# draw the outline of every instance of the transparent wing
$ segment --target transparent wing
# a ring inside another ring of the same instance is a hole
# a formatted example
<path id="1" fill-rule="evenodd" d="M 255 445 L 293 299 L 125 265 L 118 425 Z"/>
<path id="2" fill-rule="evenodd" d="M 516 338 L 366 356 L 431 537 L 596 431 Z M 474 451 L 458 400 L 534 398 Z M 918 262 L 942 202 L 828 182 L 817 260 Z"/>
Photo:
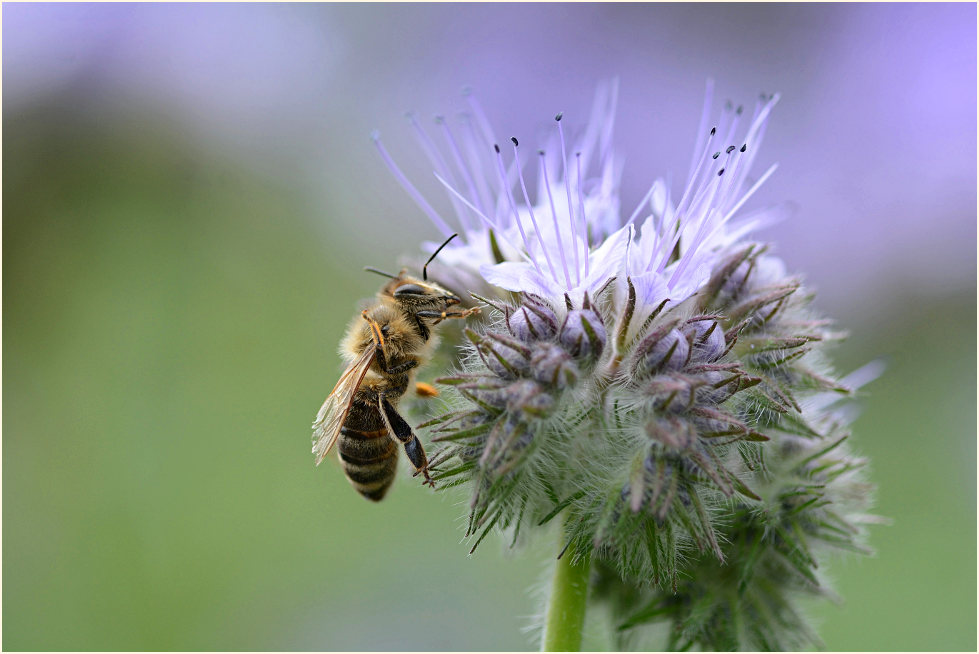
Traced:
<path id="1" fill-rule="evenodd" d="M 345 421 L 355 394 L 372 362 L 376 351 L 374 347 L 368 347 L 361 356 L 346 369 L 319 411 L 313 425 L 312 452 L 315 456 L 315 464 L 319 465 L 335 444 Z"/>

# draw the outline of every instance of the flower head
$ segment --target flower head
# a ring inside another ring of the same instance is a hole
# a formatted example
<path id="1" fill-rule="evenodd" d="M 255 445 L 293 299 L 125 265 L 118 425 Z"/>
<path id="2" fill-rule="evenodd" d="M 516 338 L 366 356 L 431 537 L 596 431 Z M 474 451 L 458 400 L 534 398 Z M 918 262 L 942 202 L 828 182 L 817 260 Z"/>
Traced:
<path id="1" fill-rule="evenodd" d="M 560 515 L 568 557 L 595 562 L 595 599 L 610 599 L 621 630 L 640 629 L 657 618 L 674 621 L 675 647 L 710 649 L 792 647 L 816 640 L 792 605 L 797 593 L 826 594 L 825 581 L 815 573 L 822 547 L 861 548 L 871 489 L 862 478 L 862 461 L 847 452 L 848 419 L 827 397 L 846 398 L 855 386 L 835 376 L 821 349 L 838 336 L 808 307 L 811 297 L 766 248 L 745 238 L 781 214 L 780 208 L 744 213 L 744 207 L 775 166 L 753 179 L 751 172 L 777 95 L 762 95 L 751 114 L 728 104 L 716 125 L 708 129 L 709 92 L 688 177 L 675 198 L 669 183 L 657 178 L 634 212 L 624 219 L 619 210 L 620 165 L 610 146 L 616 93 L 614 85 L 600 90 L 590 122 L 571 148 L 559 113 L 545 148 L 528 156 L 515 137 L 504 152 L 473 98 L 460 145 L 444 120 L 440 122 L 451 157 L 443 156 L 416 122 L 412 122 L 457 213 L 463 243 L 446 248 L 436 278 L 470 288 L 497 311 L 495 320 L 469 331 L 461 371 L 440 381 L 454 387 L 454 410 L 426 424 L 443 448 L 433 458 L 433 477 L 445 487 L 466 483 L 472 491 L 467 533 L 478 545 L 493 528 L 507 530 L 515 543 Z M 416 201 L 444 233 L 453 229 L 406 180 L 377 140 L 383 158 Z M 529 193 L 531 171 L 536 173 L 536 194 Z"/>

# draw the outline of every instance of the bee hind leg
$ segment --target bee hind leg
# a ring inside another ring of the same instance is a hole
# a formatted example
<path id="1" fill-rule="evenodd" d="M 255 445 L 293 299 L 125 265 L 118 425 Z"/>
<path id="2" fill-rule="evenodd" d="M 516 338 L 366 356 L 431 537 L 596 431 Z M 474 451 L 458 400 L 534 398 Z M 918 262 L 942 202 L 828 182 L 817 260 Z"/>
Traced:
<path id="1" fill-rule="evenodd" d="M 379 406 L 381 415 L 390 434 L 403 444 L 406 454 L 413 467 L 419 472 L 423 474 L 425 479 L 424 484 L 434 487 L 434 482 L 429 475 L 427 457 L 420 441 L 413 432 L 410 426 L 382 394 L 379 398 Z"/>

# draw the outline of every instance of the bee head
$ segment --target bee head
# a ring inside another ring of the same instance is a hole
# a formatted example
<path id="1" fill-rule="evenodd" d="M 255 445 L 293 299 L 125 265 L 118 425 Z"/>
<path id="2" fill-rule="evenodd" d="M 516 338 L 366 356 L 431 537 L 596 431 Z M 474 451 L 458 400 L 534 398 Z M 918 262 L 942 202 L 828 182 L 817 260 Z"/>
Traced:
<path id="1" fill-rule="evenodd" d="M 391 297 L 404 307 L 416 309 L 431 308 L 443 308 L 461 303 L 461 299 L 449 291 L 430 281 L 418 279 L 408 276 L 403 271 L 399 276 L 391 280 L 382 290 L 382 294 Z"/>
<path id="2" fill-rule="evenodd" d="M 422 280 L 408 276 L 404 269 L 397 276 L 369 267 L 365 269 L 392 279 L 382 288 L 381 297 L 391 297 L 405 308 L 415 311 L 430 309 L 444 310 L 444 308 L 461 303 L 460 298 L 435 283 L 428 281 L 427 274 L 427 266 L 437 255 L 458 234 L 453 234 L 438 247 L 422 268 Z"/>

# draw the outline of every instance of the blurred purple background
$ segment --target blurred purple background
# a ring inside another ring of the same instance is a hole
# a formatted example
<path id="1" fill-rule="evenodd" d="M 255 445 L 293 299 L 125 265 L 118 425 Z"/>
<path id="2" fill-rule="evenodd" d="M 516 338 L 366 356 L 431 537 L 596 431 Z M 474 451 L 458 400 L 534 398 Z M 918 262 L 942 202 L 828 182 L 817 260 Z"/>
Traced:
<path id="1" fill-rule="evenodd" d="M 753 204 L 789 200 L 800 205 L 796 217 L 763 233 L 795 270 L 804 271 L 829 309 L 848 314 L 887 285 L 946 291 L 973 284 L 976 252 L 976 9 L 974 5 L 355 5 L 10 5 L 4 7 L 4 100 L 8 113 L 63 86 L 83 87 L 101 120 L 118 120 L 135 107 L 151 109 L 268 174 L 283 176 L 310 194 L 341 207 L 328 234 L 358 249 L 371 245 L 395 254 L 406 240 L 433 236 L 433 229 L 391 179 L 368 142 L 371 128 L 379 128 L 397 161 L 422 187 L 438 191 L 401 115 L 409 108 L 424 116 L 461 109 L 460 88 L 472 85 L 499 133 L 532 135 L 560 109 L 571 123 L 584 123 L 596 83 L 617 76 L 621 82 L 616 144 L 626 159 L 623 206 L 634 206 L 653 177 L 686 172 L 707 77 L 717 80 L 715 107 L 726 97 L 751 105 L 758 91 L 783 93 L 758 164 L 781 163 Z M 399 236 L 373 245 L 379 227 Z"/>

